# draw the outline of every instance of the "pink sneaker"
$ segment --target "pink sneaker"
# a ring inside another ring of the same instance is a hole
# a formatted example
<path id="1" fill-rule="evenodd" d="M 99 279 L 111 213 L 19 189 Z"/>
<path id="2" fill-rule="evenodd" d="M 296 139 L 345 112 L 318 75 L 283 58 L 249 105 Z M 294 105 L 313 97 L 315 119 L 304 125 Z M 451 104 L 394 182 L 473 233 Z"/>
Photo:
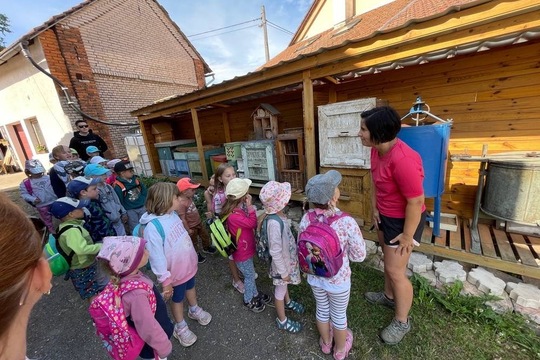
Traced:
<path id="1" fill-rule="evenodd" d="M 179 329 L 176 325 L 173 333 L 174 337 L 178 340 L 183 347 L 188 347 L 194 344 L 197 340 L 197 336 L 190 330 L 188 326 L 184 326 L 184 327 Z"/>
<path id="2" fill-rule="evenodd" d="M 334 347 L 334 351 L 333 358 L 336 360 L 344 360 L 349 355 L 349 351 L 351 350 L 353 342 L 353 335 L 352 330 L 348 329 L 347 330 L 346 341 L 345 346 L 345 350 L 341 352 L 336 350 Z"/>
<path id="3" fill-rule="evenodd" d="M 334 328 L 330 327 L 330 343 L 328 344 L 324 343 L 323 339 L 324 338 L 320 337 L 319 342 L 321 350 L 324 354 L 330 354 L 332 350 L 333 340 L 333 329 Z"/>
<path id="4" fill-rule="evenodd" d="M 196 320 L 200 323 L 199 324 L 204 326 L 209 324 L 211 322 L 212 318 L 211 314 L 205 311 L 199 306 L 195 312 L 191 312 L 191 310 L 188 310 L 188 317 L 191 319 Z"/>
<path id="5" fill-rule="evenodd" d="M 235 289 L 242 294 L 244 294 L 245 291 L 244 284 L 242 281 L 236 282 L 233 280 L 232 284 Z"/>

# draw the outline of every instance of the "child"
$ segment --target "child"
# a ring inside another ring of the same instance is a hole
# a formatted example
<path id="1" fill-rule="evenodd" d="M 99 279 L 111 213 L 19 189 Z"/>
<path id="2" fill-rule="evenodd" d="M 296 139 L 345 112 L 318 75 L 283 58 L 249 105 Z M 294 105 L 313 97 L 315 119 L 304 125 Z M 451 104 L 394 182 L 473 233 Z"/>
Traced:
<path id="1" fill-rule="evenodd" d="M 177 212 L 181 219 L 190 236 L 198 256 L 198 263 L 204 263 L 207 259 L 200 253 L 214 254 L 216 250 L 211 244 L 209 235 L 206 229 L 203 225 L 199 212 L 193 201 L 193 197 L 197 188 L 201 185 L 193 182 L 190 178 L 186 177 L 181 179 L 177 182 L 177 186 L 180 192 L 180 204 Z M 202 250 L 199 246 L 199 237 L 201 238 L 202 246 Z"/>
<path id="2" fill-rule="evenodd" d="M 118 288 L 132 286 L 133 290 L 127 290 L 120 296 L 125 315 L 129 323 L 133 324 L 137 333 L 145 343 L 139 356 L 143 359 L 155 359 L 155 354 L 161 359 L 165 358 L 172 352 L 172 344 L 170 340 L 174 327 L 168 316 L 165 302 L 152 280 L 138 270 L 148 264 L 149 252 L 145 248 L 146 240 L 136 237 L 124 236 L 122 237 L 104 237 L 103 245 L 97 257 L 105 269 L 110 275 L 111 286 Z M 146 288 L 141 288 L 140 283 L 144 284 Z"/>
<path id="3" fill-rule="evenodd" d="M 117 176 L 113 187 L 121 202 L 127 212 L 128 220 L 128 225 L 130 233 L 132 232 L 135 227 L 139 222 L 140 217 L 144 214 L 146 210 L 144 205 L 146 200 L 147 192 L 147 188 L 134 173 L 132 164 L 128 161 L 119 161 L 114 166 L 114 171 Z"/>
<path id="4" fill-rule="evenodd" d="M 52 188 L 58 198 L 65 197 L 66 195 L 66 186 L 70 179 L 64 167 L 70 162 L 71 158 L 70 149 L 66 146 L 62 145 L 58 145 L 52 149 L 52 153 L 55 160 L 56 161 L 53 166 L 49 171 L 49 175 Z"/>
<path id="5" fill-rule="evenodd" d="M 184 318 L 184 298 L 187 298 L 189 306 L 188 317 L 197 321 L 204 326 L 210 323 L 212 316 L 197 305 L 197 299 L 195 287 L 195 276 L 197 272 L 197 256 L 191 240 L 188 234 L 176 212 L 180 202 L 180 193 L 175 184 L 163 182 L 155 183 L 149 190 L 146 204 L 147 212 L 141 218 L 141 227 L 144 227 L 143 236 L 148 242 L 147 247 L 149 251 L 151 268 L 163 288 L 164 300 L 172 299 L 171 310 L 175 323 L 174 336 L 184 348 L 191 346 L 197 340 L 197 336 L 190 330 Z"/>
<path id="6" fill-rule="evenodd" d="M 204 196 L 207 208 L 207 212 L 205 212 L 205 215 L 207 219 L 212 219 L 214 216 L 214 211 L 213 198 L 215 190 L 215 174 L 212 174 L 211 178 L 209 180 L 209 184 L 207 188 L 204 192 Z"/>
<path id="7" fill-rule="evenodd" d="M 77 199 L 88 200 L 88 205 L 85 206 L 88 211 L 86 220 L 83 227 L 88 230 L 95 243 L 102 242 L 104 236 L 115 236 L 116 234 L 115 230 L 106 214 L 104 209 L 99 200 L 99 193 L 97 189 L 97 184 L 101 182 L 101 178 L 90 178 L 79 176 L 70 181 L 67 187 L 67 191 L 73 198 Z"/>
<path id="8" fill-rule="evenodd" d="M 95 156 L 99 156 L 100 154 L 100 153 L 99 149 L 95 146 L 89 146 L 87 147 L 86 148 L 86 152 L 88 156 L 87 162 L 88 161 L 89 161 Z"/>
<path id="9" fill-rule="evenodd" d="M 70 152 L 72 157 L 72 160 L 80 160 L 80 157 L 76 149 L 72 148 L 70 148 Z"/>
<path id="10" fill-rule="evenodd" d="M 55 158 L 53 153 L 51 153 L 53 152 L 49 153 L 49 160 L 50 164 L 54 165 L 55 163 L 56 165 L 57 160 Z"/>
<path id="11" fill-rule="evenodd" d="M 227 200 L 225 193 L 226 187 L 230 180 L 236 178 L 236 174 L 233 166 L 227 163 L 223 163 L 218 166 L 214 177 L 215 185 L 212 202 L 212 208 L 213 216 L 217 217 L 221 217 L 222 208 Z M 231 255 L 229 257 L 229 267 L 232 277 L 232 284 L 234 288 L 242 294 L 244 294 L 244 284 L 240 278 L 239 271 Z"/>
<path id="12" fill-rule="evenodd" d="M 51 212 L 53 216 L 61 220 L 59 231 L 68 226 L 72 227 L 63 232 L 58 239 L 58 244 L 68 255 L 73 254 L 71 261 L 70 268 L 65 277 L 71 279 L 76 291 L 78 291 L 82 299 L 90 299 L 101 291 L 106 286 L 108 279 L 98 275 L 95 258 L 101 247 L 102 243 L 94 244 L 92 238 L 88 232 L 83 226 L 84 213 L 83 208 L 90 203 L 86 200 L 80 200 L 64 197 L 55 201 L 51 206 Z"/>
<path id="13" fill-rule="evenodd" d="M 108 161 L 108 160 L 98 155 L 96 156 L 94 156 L 89 159 L 88 163 L 93 164 L 97 164 L 102 166 L 105 167 Z"/>
<path id="14" fill-rule="evenodd" d="M 107 162 L 106 167 L 110 170 L 110 174 L 108 176 L 106 180 L 106 183 L 112 186 L 116 180 L 116 175 L 114 172 L 114 167 L 117 163 L 123 161 L 120 159 L 114 159 Z"/>
<path id="15" fill-rule="evenodd" d="M 124 224 L 127 223 L 127 212 L 126 212 L 113 188 L 105 182 L 107 175 L 110 171 L 102 166 L 94 164 L 88 164 L 84 170 L 84 175 L 87 177 L 98 178 L 102 180 L 97 185 L 99 196 L 99 200 L 106 215 L 115 231 L 117 236 L 122 236 L 126 235 Z"/>
<path id="16" fill-rule="evenodd" d="M 330 226 L 334 229 L 340 240 L 340 244 L 343 251 L 343 264 L 335 276 L 328 278 L 312 275 L 307 275 L 307 280 L 311 287 L 316 301 L 316 322 L 320 336 L 319 343 L 323 353 L 330 354 L 332 350 L 332 341 L 335 342 L 333 357 L 337 360 L 345 359 L 352 347 L 353 339 L 352 331 L 347 328 L 347 319 L 346 310 L 349 302 L 351 282 L 351 272 L 349 261 L 361 262 L 365 257 L 365 244 L 359 226 L 352 217 L 346 215 L 332 222 Z M 310 224 L 309 213 L 314 212 L 327 218 L 341 214 L 340 210 L 336 207 L 340 194 L 338 186 L 342 178 L 338 171 L 331 170 L 324 174 L 316 175 L 309 180 L 305 189 L 307 200 L 312 203 L 315 209 L 310 210 L 303 217 L 299 225 L 299 233 L 303 232 Z"/>
<path id="17" fill-rule="evenodd" d="M 301 280 L 297 254 L 296 240 L 292 233 L 286 217 L 282 211 L 287 204 L 291 196 L 291 186 L 288 182 L 281 183 L 274 181 L 268 181 L 261 190 L 259 197 L 263 205 L 266 215 L 277 214 L 285 226 L 282 226 L 278 220 L 269 218 L 266 224 L 267 228 L 269 252 L 272 259 L 270 273 L 272 279 L 275 286 L 274 295 L 274 302 L 277 314 L 276 322 L 278 329 L 282 329 L 292 333 L 296 333 L 300 331 L 302 327 L 300 323 L 292 320 L 285 315 L 285 310 L 288 309 L 300 314 L 304 313 L 304 306 L 290 298 L 287 288 L 288 284 L 299 284 Z"/>
<path id="18" fill-rule="evenodd" d="M 227 201 L 222 210 L 222 217 L 227 217 L 226 221 L 226 225 L 229 232 L 234 238 L 238 249 L 232 255 L 233 259 L 236 265 L 244 277 L 244 305 L 250 310 L 257 313 L 262 312 L 265 308 L 265 304 L 269 304 L 271 300 L 268 295 L 258 292 L 255 281 L 255 271 L 253 261 L 253 257 L 256 251 L 255 230 L 257 226 L 257 220 L 256 209 L 251 202 L 251 196 L 248 192 L 251 180 L 244 178 L 233 178 L 227 185 L 225 192 L 227 197 Z"/>
<path id="19" fill-rule="evenodd" d="M 36 208 L 40 217 L 47 227 L 50 233 L 54 234 L 55 232 L 51 214 L 50 213 L 50 204 L 57 199 L 57 197 L 52 189 L 49 176 L 45 174 L 45 169 L 39 160 L 25 160 L 25 174 L 29 177 L 22 181 L 19 187 L 21 197 L 27 202 Z"/>

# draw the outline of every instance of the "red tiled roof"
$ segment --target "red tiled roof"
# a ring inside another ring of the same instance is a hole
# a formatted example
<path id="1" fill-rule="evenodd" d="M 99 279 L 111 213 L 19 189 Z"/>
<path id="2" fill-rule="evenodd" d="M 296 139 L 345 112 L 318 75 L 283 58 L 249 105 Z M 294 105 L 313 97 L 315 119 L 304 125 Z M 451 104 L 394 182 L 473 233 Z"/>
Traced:
<path id="1" fill-rule="evenodd" d="M 271 67 L 284 62 L 288 62 L 301 57 L 305 57 L 324 49 L 328 49 L 338 47 L 350 42 L 358 41 L 372 37 L 379 33 L 383 33 L 395 30 L 416 22 L 420 22 L 439 17 L 451 12 L 458 11 L 493 0 L 396 0 L 385 5 L 363 14 L 358 15 L 348 20 L 344 26 L 354 24 L 349 30 L 339 34 L 343 28 L 329 29 L 312 37 L 293 44 L 263 65 L 260 69 Z"/>

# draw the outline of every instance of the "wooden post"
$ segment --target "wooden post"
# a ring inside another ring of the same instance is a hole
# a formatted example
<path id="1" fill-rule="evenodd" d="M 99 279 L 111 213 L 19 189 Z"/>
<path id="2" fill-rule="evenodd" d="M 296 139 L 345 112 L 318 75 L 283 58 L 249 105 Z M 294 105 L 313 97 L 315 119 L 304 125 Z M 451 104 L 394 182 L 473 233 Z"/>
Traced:
<path id="1" fill-rule="evenodd" d="M 197 146 L 201 167 L 202 174 L 204 181 L 208 181 L 208 172 L 205 158 L 200 129 L 197 112 L 195 108 L 191 108 L 191 113 L 194 130 Z"/>
<path id="2" fill-rule="evenodd" d="M 337 101 L 337 94 L 336 90 L 334 86 L 332 86 L 329 90 L 329 103 L 336 103 Z"/>
<path id="3" fill-rule="evenodd" d="M 227 112 L 223 112 L 222 115 L 222 120 L 225 136 L 225 142 L 227 143 L 231 142 L 230 130 L 230 126 L 229 121 L 228 114 Z"/>
<path id="4" fill-rule="evenodd" d="M 156 148 L 155 148 L 152 134 L 151 129 L 151 125 L 147 122 L 142 121 L 139 117 L 138 121 L 141 129 L 145 147 L 147 150 L 147 154 L 149 158 L 152 171 L 152 173 L 155 177 L 159 172 L 163 173 Z"/>
<path id="5" fill-rule="evenodd" d="M 313 82 L 310 77 L 310 71 L 303 71 L 303 109 L 304 131 L 306 162 L 306 175 L 308 179 L 316 175 L 317 170 L 316 161 L 316 146 L 314 116 Z"/>

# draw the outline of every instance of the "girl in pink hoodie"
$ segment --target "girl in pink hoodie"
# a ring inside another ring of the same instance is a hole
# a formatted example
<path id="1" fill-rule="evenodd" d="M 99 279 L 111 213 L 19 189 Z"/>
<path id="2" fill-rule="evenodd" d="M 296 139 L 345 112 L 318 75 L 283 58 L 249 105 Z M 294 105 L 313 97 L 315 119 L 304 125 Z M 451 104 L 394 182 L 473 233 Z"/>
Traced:
<path id="1" fill-rule="evenodd" d="M 159 182 L 149 188 L 145 205 L 147 211 L 140 219 L 141 228 L 143 228 L 143 237 L 148 241 L 146 246 L 149 251 L 149 259 L 152 271 L 163 288 L 163 296 L 166 301 L 171 299 L 171 310 L 175 323 L 174 337 L 179 340 L 180 344 L 185 347 L 191 346 L 197 340 L 197 336 L 189 329 L 184 317 L 184 297 L 189 304 L 188 317 L 199 322 L 203 326 L 211 322 L 212 316 L 198 306 L 195 285 L 195 278 L 198 268 L 198 258 L 191 239 L 180 218 L 175 211 L 180 207 L 180 192 L 174 183 Z"/>
<path id="2" fill-rule="evenodd" d="M 257 220 L 256 209 L 251 202 L 251 196 L 248 191 L 251 184 L 251 180 L 244 178 L 235 178 L 230 180 L 226 187 L 225 192 L 227 199 L 221 214 L 222 218 L 226 218 L 226 224 L 227 228 L 237 245 L 237 249 L 232 256 L 236 265 L 244 277 L 244 305 L 250 310 L 254 312 L 262 312 L 265 308 L 265 304 L 269 304 L 272 300 L 269 296 L 258 291 L 255 282 L 256 273 L 254 267 L 253 260 L 256 250 L 255 230 L 257 227 Z"/>

